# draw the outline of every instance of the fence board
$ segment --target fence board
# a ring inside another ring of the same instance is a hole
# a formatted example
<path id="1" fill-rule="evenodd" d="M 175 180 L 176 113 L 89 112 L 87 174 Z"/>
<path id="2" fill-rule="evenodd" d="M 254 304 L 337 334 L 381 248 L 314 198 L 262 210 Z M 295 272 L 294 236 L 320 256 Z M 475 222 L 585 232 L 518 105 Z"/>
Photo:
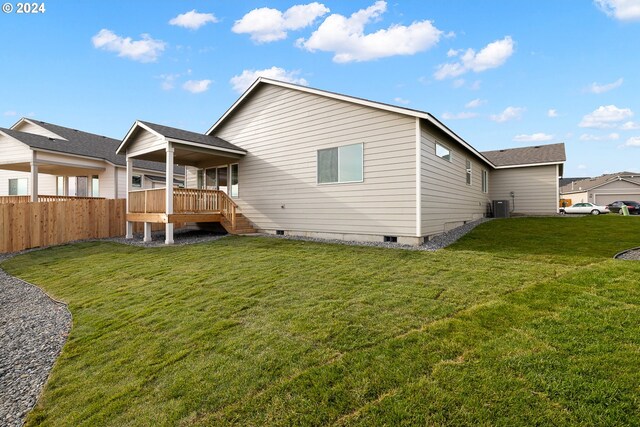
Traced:
<path id="1" fill-rule="evenodd" d="M 74 200 L 43 202 L 0 203 L 0 253 L 14 252 L 30 248 L 60 244 L 76 240 L 122 236 L 125 234 L 125 199 L 78 199 Z"/>

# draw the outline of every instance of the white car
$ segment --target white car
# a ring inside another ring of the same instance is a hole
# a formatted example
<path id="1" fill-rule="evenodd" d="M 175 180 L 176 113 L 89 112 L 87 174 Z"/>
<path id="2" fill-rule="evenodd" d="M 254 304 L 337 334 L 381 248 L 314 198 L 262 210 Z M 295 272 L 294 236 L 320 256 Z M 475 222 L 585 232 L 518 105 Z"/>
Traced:
<path id="1" fill-rule="evenodd" d="M 561 214 L 590 214 L 594 215 L 605 214 L 610 212 L 609 207 L 605 206 L 596 205 L 591 203 L 576 203 L 571 206 L 559 209 Z"/>

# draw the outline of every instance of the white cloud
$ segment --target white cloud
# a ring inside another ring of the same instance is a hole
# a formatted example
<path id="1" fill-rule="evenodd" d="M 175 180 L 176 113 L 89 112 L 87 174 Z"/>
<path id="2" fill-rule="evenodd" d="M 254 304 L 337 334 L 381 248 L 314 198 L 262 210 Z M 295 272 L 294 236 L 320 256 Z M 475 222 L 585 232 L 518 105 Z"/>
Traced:
<path id="1" fill-rule="evenodd" d="M 593 82 L 586 90 L 591 93 L 598 94 L 604 93 L 619 87 L 623 84 L 623 78 L 620 78 L 614 82 L 606 84 L 600 84 Z"/>
<path id="2" fill-rule="evenodd" d="M 550 118 L 554 118 L 558 117 L 558 113 L 556 109 L 549 109 L 547 113 L 547 116 Z"/>
<path id="3" fill-rule="evenodd" d="M 465 83 L 465 79 L 457 79 L 453 81 L 453 87 L 457 89 L 457 88 L 461 88 Z"/>
<path id="4" fill-rule="evenodd" d="M 628 121 L 623 124 L 620 127 L 621 130 L 635 130 L 640 129 L 640 123 L 631 121 Z"/>
<path id="5" fill-rule="evenodd" d="M 476 108 L 477 108 L 485 104 L 486 104 L 487 101 L 478 98 L 471 101 L 469 101 L 466 105 L 465 103 L 465 108 L 469 109 Z"/>
<path id="6" fill-rule="evenodd" d="M 609 16 L 622 21 L 627 21 L 640 20 L 640 2 L 637 0 L 594 0 L 595 4 L 605 13 Z"/>
<path id="7" fill-rule="evenodd" d="M 95 48 L 102 49 L 113 52 L 117 52 L 118 56 L 127 58 L 144 63 L 156 61 L 166 46 L 165 42 L 151 38 L 149 34 L 141 34 L 142 39 L 133 41 L 129 36 L 125 38 L 117 35 L 108 29 L 102 29 L 97 34 L 92 37 L 92 42 Z"/>
<path id="8" fill-rule="evenodd" d="M 442 118 L 446 120 L 458 120 L 469 119 L 474 118 L 478 116 L 478 114 L 474 112 L 462 112 L 454 114 L 455 113 L 453 113 L 446 112 L 442 114 Z"/>
<path id="9" fill-rule="evenodd" d="M 462 50 L 459 50 L 449 49 L 447 53 L 447 57 L 454 57 L 458 55 L 461 51 Z"/>
<path id="10" fill-rule="evenodd" d="M 614 128 L 622 121 L 633 116 L 633 112 L 627 108 L 621 109 L 612 104 L 607 106 L 601 106 L 590 114 L 585 115 L 579 125 L 579 127 L 592 128 L 598 128 L 602 129 L 607 128 Z"/>
<path id="11" fill-rule="evenodd" d="M 494 114 L 490 116 L 490 120 L 501 123 L 512 120 L 521 118 L 522 114 L 526 108 L 509 106 L 503 112 L 498 114 Z"/>
<path id="12" fill-rule="evenodd" d="M 394 99 L 394 103 L 395 102 L 402 105 L 407 105 L 411 102 L 409 100 L 401 98 L 402 97 L 395 97 Z"/>
<path id="13" fill-rule="evenodd" d="M 518 142 L 542 142 L 552 140 L 555 136 L 543 133 L 535 133 L 533 134 L 522 134 L 516 135 L 513 139 L 513 141 Z"/>
<path id="14" fill-rule="evenodd" d="M 604 135 L 582 134 L 579 138 L 579 140 L 584 141 L 599 141 L 614 140 L 618 140 L 621 136 L 617 133 L 611 133 L 607 135 Z"/>
<path id="15" fill-rule="evenodd" d="M 496 68 L 504 64 L 514 51 L 514 42 L 510 36 L 506 36 L 504 39 L 498 40 L 488 44 L 477 53 L 472 49 L 467 49 L 462 55 L 456 54 L 460 58 L 460 62 L 446 63 L 438 66 L 434 76 L 438 80 L 459 76 L 470 71 L 478 73 L 489 69 Z"/>
<path id="16" fill-rule="evenodd" d="M 322 4 L 315 2 L 304 5 L 295 5 L 285 11 L 284 13 L 279 10 L 265 7 L 252 10 L 246 14 L 239 20 L 237 20 L 232 28 L 232 32 L 240 34 L 244 33 L 249 34 L 252 40 L 258 43 L 265 43 L 285 39 L 287 36 L 287 31 L 301 29 L 310 25 L 319 17 L 326 14 L 331 11 Z"/>
<path id="17" fill-rule="evenodd" d="M 230 80 L 234 90 L 240 93 L 244 92 L 259 76 L 301 85 L 308 85 L 308 82 L 303 78 L 296 76 L 301 72 L 297 71 L 286 71 L 285 69 L 274 66 L 268 69 L 258 70 L 245 70 L 239 75 L 234 76 Z"/>
<path id="18" fill-rule="evenodd" d="M 182 86 L 183 89 L 187 91 L 195 94 L 204 92 L 208 90 L 212 82 L 211 80 L 204 79 L 206 80 L 189 80 L 185 82 Z"/>
<path id="19" fill-rule="evenodd" d="M 387 5 L 385 1 L 378 1 L 371 6 L 353 13 L 349 18 L 338 14 L 333 14 L 326 18 L 316 31 L 306 40 L 301 38 L 296 42 L 297 46 L 312 52 L 317 50 L 330 52 L 334 53 L 333 61 L 339 63 L 367 61 L 397 55 L 411 55 L 428 49 L 437 44 L 443 32 L 433 26 L 432 22 L 427 20 L 414 22 L 408 26 L 395 24 L 386 29 L 381 29 L 373 33 L 365 34 L 364 29 L 365 25 L 377 19 L 386 11 Z"/>
<path id="20" fill-rule="evenodd" d="M 625 146 L 640 147 L 640 136 L 636 137 L 632 137 L 626 140 L 628 141 L 625 142 Z"/>
<path id="21" fill-rule="evenodd" d="M 3 116 L 8 117 L 13 117 L 17 116 L 17 112 L 15 111 L 5 111 L 3 114 Z"/>
<path id="22" fill-rule="evenodd" d="M 193 9 L 194 10 L 181 14 L 180 14 L 170 20 L 169 23 L 171 25 L 187 28 L 192 30 L 196 30 L 208 23 L 216 23 L 220 21 L 211 13 L 200 13 Z"/>

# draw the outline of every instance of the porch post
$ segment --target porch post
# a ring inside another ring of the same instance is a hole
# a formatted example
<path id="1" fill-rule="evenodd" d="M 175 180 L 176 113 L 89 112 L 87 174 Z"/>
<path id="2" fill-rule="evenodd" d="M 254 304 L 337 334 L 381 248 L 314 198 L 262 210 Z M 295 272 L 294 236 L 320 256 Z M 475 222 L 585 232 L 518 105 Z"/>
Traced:
<path id="1" fill-rule="evenodd" d="M 167 141 L 166 154 L 166 186 L 165 190 L 166 200 L 166 214 L 168 215 L 173 214 L 173 182 L 174 178 L 173 174 L 174 168 L 174 148 L 171 142 Z M 165 244 L 174 244 L 174 224 L 167 221 L 165 228 Z"/>
<path id="2" fill-rule="evenodd" d="M 126 193 L 126 213 L 129 214 L 129 192 L 131 188 L 132 173 L 133 161 L 128 155 L 126 158 L 126 177 L 127 183 L 125 187 Z M 133 239 L 133 222 L 129 221 L 126 221 L 126 239 Z"/>
<path id="3" fill-rule="evenodd" d="M 152 241 L 151 232 L 152 231 L 151 228 L 152 223 L 148 222 L 144 222 L 144 234 L 143 241 L 146 242 L 150 242 Z"/>
<path id="4" fill-rule="evenodd" d="M 33 202 L 38 202 L 38 166 L 36 162 L 37 160 L 37 155 L 35 151 L 32 151 L 33 155 L 30 167 L 31 200 Z"/>

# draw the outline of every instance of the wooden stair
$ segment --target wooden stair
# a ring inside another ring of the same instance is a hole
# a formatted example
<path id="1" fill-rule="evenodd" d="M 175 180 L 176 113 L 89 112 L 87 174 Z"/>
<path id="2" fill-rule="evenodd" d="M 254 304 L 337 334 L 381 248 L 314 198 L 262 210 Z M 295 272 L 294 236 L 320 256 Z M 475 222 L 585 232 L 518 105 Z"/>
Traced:
<path id="1" fill-rule="evenodd" d="M 236 213 L 236 225 L 235 230 L 232 226 L 230 221 L 223 217 L 221 223 L 221 224 L 229 234 L 250 234 L 258 232 L 253 225 L 246 217 L 239 213 Z"/>

